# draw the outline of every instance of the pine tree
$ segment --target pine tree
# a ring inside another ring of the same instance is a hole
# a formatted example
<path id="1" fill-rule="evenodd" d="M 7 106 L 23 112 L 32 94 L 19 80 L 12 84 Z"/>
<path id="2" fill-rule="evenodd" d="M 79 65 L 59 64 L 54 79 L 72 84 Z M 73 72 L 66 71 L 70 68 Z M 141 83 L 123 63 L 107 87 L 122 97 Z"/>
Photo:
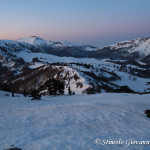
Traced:
<path id="1" fill-rule="evenodd" d="M 68 94 L 71 95 L 73 94 L 69 85 L 68 90 Z"/>
<path id="2" fill-rule="evenodd" d="M 34 89 L 31 93 L 31 95 L 32 99 L 30 100 L 41 100 L 41 94 L 39 93 L 40 92 Z"/>
<path id="3" fill-rule="evenodd" d="M 12 92 L 12 97 L 15 97 L 13 90 Z"/>
<path id="4" fill-rule="evenodd" d="M 25 89 L 24 88 L 23 94 L 25 98 L 27 95 L 27 93 Z"/>

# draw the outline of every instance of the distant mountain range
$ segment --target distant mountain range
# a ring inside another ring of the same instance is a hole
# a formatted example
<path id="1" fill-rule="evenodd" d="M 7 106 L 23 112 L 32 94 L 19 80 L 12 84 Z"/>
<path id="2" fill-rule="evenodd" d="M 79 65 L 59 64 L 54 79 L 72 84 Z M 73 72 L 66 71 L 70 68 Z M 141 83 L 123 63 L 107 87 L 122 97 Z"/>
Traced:
<path id="1" fill-rule="evenodd" d="M 68 56 L 80 58 L 85 57 L 101 59 L 106 59 L 108 58 L 114 60 L 120 59 L 127 60 L 134 60 L 141 61 L 147 63 L 149 63 L 150 61 L 150 37 L 135 39 L 135 40 L 120 42 L 114 45 L 107 46 L 103 48 L 100 49 L 92 46 L 86 45 L 82 45 L 74 44 L 69 42 L 63 41 L 55 41 L 57 42 L 51 41 L 46 41 L 38 37 L 34 36 L 31 36 L 33 37 L 19 39 L 18 42 L 22 42 L 31 44 L 35 46 L 41 47 L 44 52 L 46 53 L 53 54 L 59 56 Z"/>
<path id="2" fill-rule="evenodd" d="M 57 56 L 63 56 L 81 58 L 86 58 L 84 57 L 91 58 L 102 59 L 121 60 L 125 60 L 140 61 L 149 64 L 150 62 L 150 37 L 135 39 L 135 40 L 120 42 L 114 45 L 107 46 L 103 48 L 98 48 L 93 46 L 76 44 L 64 41 L 47 41 L 42 39 L 42 38 L 34 36 L 30 36 L 32 37 L 24 38 L 20 39 L 16 41 L 2 40 L 0 42 L 0 46 L 4 48 L 5 47 L 13 45 L 17 48 L 17 46 L 21 49 L 25 47 L 30 48 L 28 47 L 33 47 L 30 49 L 34 52 L 39 52 L 56 55 Z"/>
<path id="3" fill-rule="evenodd" d="M 114 60 L 120 59 L 132 61 L 144 62 L 148 64 L 150 64 L 150 37 L 145 37 L 147 38 L 141 38 L 129 41 L 120 42 L 114 45 L 108 46 L 98 50 L 93 55 L 93 52 L 91 57 L 92 57 L 100 59 L 108 58 Z"/>
<path id="4" fill-rule="evenodd" d="M 77 94 L 89 93 L 88 94 L 103 92 L 121 92 L 122 88 L 126 88 L 125 91 L 129 90 L 137 92 L 150 92 L 150 85 L 149 81 L 150 75 L 150 37 L 135 39 L 135 40 L 120 42 L 114 45 L 107 46 L 103 48 L 99 48 L 88 45 L 84 45 L 76 44 L 64 41 L 47 41 L 35 36 L 32 36 L 27 38 L 23 38 L 16 41 L 8 40 L 0 40 L 0 84 L 6 84 L 13 87 L 14 91 L 18 93 L 22 93 L 25 88 L 29 93 L 34 89 L 40 89 L 49 78 L 63 79 L 65 82 L 65 93 L 67 94 L 68 87 L 70 86 L 72 91 L 73 91 Z M 41 93 L 42 92 L 46 92 L 46 89 L 42 89 Z"/>

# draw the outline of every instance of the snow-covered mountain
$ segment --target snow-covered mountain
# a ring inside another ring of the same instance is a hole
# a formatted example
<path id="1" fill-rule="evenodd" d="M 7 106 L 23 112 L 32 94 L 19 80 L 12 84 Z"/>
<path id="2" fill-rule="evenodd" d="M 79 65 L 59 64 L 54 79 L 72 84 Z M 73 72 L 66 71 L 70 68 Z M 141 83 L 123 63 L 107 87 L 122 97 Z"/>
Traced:
<path id="1" fill-rule="evenodd" d="M 35 36 L 30 36 L 32 37 L 22 38 L 17 40 L 18 42 L 22 42 L 31 44 L 36 46 L 37 44 L 37 46 L 40 45 L 51 45 L 52 43 L 52 42 L 44 40 L 42 38 Z"/>
<path id="2" fill-rule="evenodd" d="M 69 86 L 71 86 L 71 90 L 78 94 L 82 94 L 87 93 L 91 94 L 103 92 L 119 92 L 123 91 L 138 92 L 150 92 L 150 86 L 149 82 L 150 76 L 150 63 L 149 59 L 150 43 L 150 38 L 144 38 L 138 39 L 131 41 L 121 42 L 117 44 L 106 47 L 102 49 L 96 50 L 93 51 L 94 47 L 90 46 L 78 46 L 72 45 L 72 48 L 70 43 L 62 43 L 66 46 L 58 46 L 57 49 L 54 45 L 54 42 L 44 40 L 36 36 L 24 39 L 21 39 L 17 41 L 5 40 L 0 40 L 0 82 L 3 84 L 14 85 L 14 92 L 21 93 L 26 88 L 28 92 L 34 89 L 40 88 L 49 78 L 49 77 L 54 78 L 60 79 L 65 81 L 65 92 L 66 94 Z M 47 75 L 51 72 L 50 76 Z M 85 49 L 88 48 L 88 51 Z"/>
<path id="3" fill-rule="evenodd" d="M 112 49 L 115 50 L 120 48 L 124 48 L 128 49 L 128 51 L 129 53 L 140 52 L 141 54 L 146 56 L 150 54 L 150 37 L 146 38 L 141 38 L 129 41 L 120 42 L 116 44 L 111 46 Z"/>
<path id="4" fill-rule="evenodd" d="M 79 47 L 87 51 L 99 50 L 98 49 L 98 48 L 88 45 L 84 45 L 72 43 L 67 41 L 48 41 L 36 36 L 30 36 L 32 37 L 22 38 L 16 41 L 19 42 L 28 43 L 33 45 L 36 46 L 48 46 L 54 48 L 59 48 L 74 47 Z"/>
<path id="5" fill-rule="evenodd" d="M 98 58 L 96 59 L 101 59 L 108 58 L 114 60 L 119 60 L 124 59 L 122 60 L 136 61 L 134 60 L 144 62 L 150 64 L 150 37 L 145 37 L 147 38 L 139 38 L 134 40 L 121 42 L 117 43 L 118 44 L 108 46 L 98 50 L 98 51 L 91 53 L 91 57 Z"/>
<path id="6" fill-rule="evenodd" d="M 30 36 L 32 37 L 22 38 L 16 41 L 21 42 L 27 43 L 37 46 L 43 46 L 43 45 L 55 47 L 64 47 L 71 46 L 69 47 L 76 46 L 78 45 L 69 42 L 63 41 L 48 41 L 36 36 Z"/>

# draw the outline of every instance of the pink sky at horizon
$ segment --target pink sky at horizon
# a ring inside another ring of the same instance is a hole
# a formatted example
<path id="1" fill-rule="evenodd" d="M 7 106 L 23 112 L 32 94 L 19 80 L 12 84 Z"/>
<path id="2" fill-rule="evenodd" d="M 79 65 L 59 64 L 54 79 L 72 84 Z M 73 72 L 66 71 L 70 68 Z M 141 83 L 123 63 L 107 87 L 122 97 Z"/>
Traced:
<path id="1" fill-rule="evenodd" d="M 14 1 L 6 0 L 2 0 L 0 7 L 0 16 L 1 20 L 0 29 L 0 39 L 7 39 L 14 40 L 31 36 L 38 36 L 46 40 L 53 40 L 51 41 L 63 40 L 73 42 L 75 43 L 88 44 L 99 47 L 114 43 L 119 42 L 123 40 L 131 40 L 135 38 L 150 36 L 150 16 L 149 18 L 150 10 L 149 8 L 150 4 L 150 0 L 125 0 L 114 0 L 116 1 L 108 0 L 94 0 L 94 4 L 92 0 L 78 0 L 74 1 L 66 0 L 57 0 L 53 1 L 45 0 L 44 2 L 41 0 L 33 0 L 29 3 L 24 0 L 12 0 Z"/>

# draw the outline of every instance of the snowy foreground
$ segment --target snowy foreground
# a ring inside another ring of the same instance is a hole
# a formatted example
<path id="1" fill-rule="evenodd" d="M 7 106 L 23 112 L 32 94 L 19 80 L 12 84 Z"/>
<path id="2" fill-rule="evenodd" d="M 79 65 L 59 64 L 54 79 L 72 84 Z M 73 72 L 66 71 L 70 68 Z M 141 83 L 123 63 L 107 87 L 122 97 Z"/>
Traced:
<path id="1" fill-rule="evenodd" d="M 86 95 L 65 96 L 51 97 L 43 97 L 41 101 L 31 101 L 29 97 L 25 98 L 21 96 L 13 98 L 8 96 L 3 96 L 7 93 L 3 92 L 0 92 L 0 148 L 1 150 L 9 148 L 13 145 L 22 149 L 23 150 L 111 150 L 150 150 L 150 145 L 133 145 L 125 146 L 125 144 L 119 145 L 100 145 L 102 144 L 96 145 L 94 142 L 97 137 L 103 142 L 103 140 L 121 140 L 125 142 L 127 140 L 146 141 L 150 141 L 150 119 L 148 119 L 144 113 L 145 109 L 150 109 L 150 95 L 119 94 L 108 94 Z"/>

